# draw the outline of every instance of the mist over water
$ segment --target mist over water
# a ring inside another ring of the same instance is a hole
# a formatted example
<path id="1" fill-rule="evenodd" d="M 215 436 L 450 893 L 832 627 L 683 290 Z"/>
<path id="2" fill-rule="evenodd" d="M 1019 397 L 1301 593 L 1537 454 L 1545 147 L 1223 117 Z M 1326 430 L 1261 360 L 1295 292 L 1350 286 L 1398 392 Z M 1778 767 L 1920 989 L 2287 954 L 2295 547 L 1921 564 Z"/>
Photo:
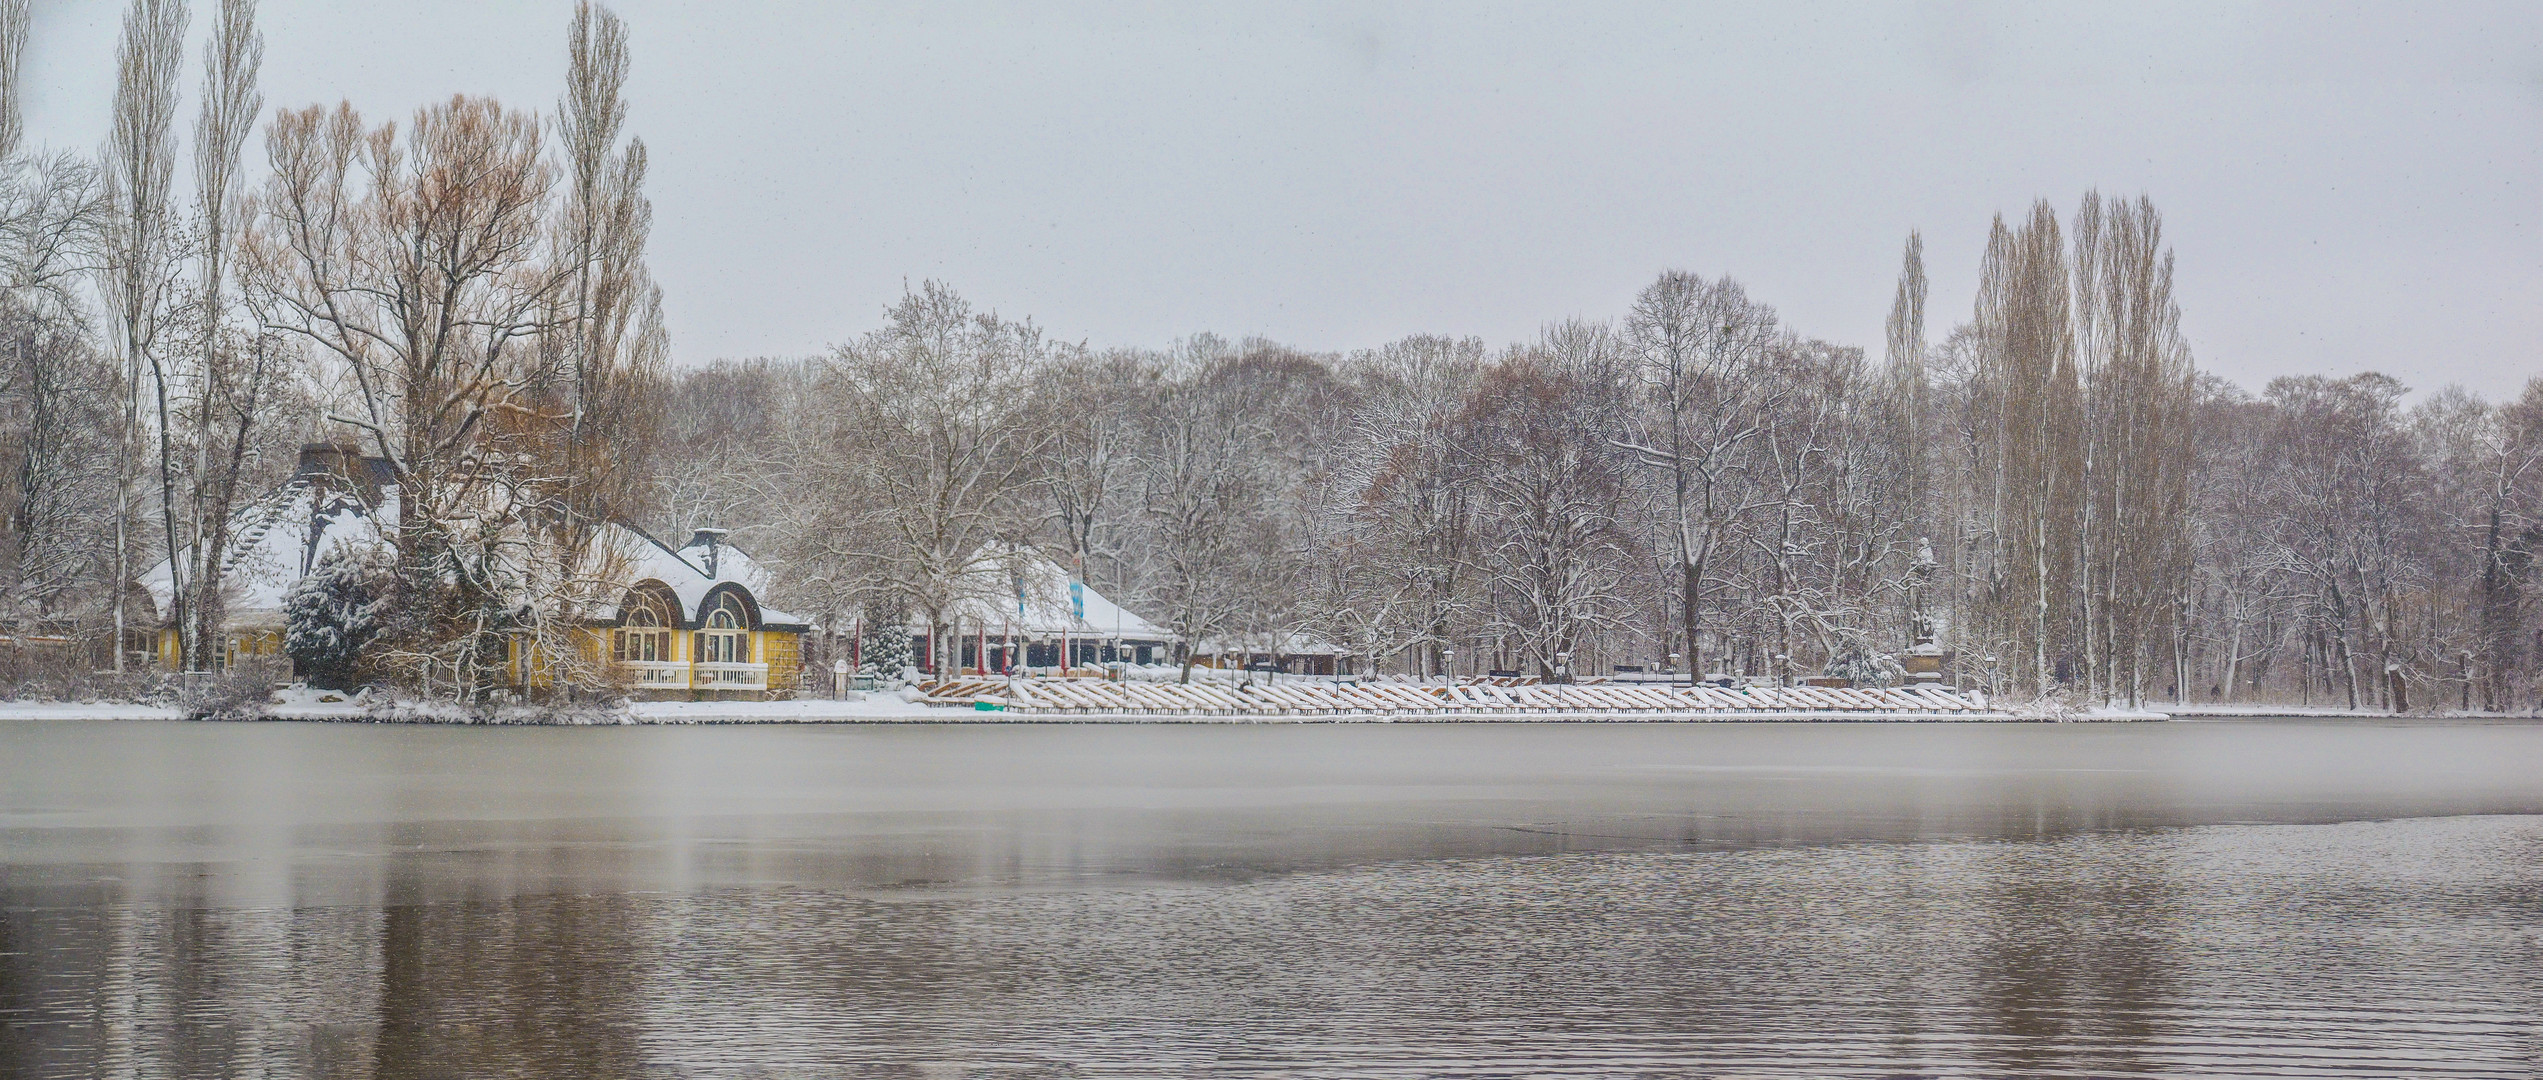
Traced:
<path id="1" fill-rule="evenodd" d="M 505 730 L 345 726 L 23 723 L 0 728 L 0 1076 L 1522 1076 L 2534 1075 L 2543 1049 L 2543 726 L 2276 722 L 2155 725 L 1413 725 Z"/>

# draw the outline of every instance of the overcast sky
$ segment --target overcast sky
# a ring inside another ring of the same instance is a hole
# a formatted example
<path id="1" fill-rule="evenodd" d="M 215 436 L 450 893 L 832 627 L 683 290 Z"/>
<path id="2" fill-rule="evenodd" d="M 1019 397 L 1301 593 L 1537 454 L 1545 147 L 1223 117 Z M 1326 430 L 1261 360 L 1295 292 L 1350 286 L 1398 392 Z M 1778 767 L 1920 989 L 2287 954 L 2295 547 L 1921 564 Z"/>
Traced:
<path id="1" fill-rule="evenodd" d="M 1966 319 L 1987 221 L 2044 196 L 2069 213 L 2084 189 L 2155 198 L 2179 258 L 2177 293 L 2201 365 L 2254 388 L 2277 374 L 2385 370 L 2424 390 L 2453 381 L 2502 396 L 2543 367 L 2543 5 L 1825 5 L 1226 5 L 1018 7 L 626 3 L 634 50 L 631 127 L 651 148 L 657 224 L 651 248 L 680 360 L 810 353 L 869 329 L 907 281 L 940 277 L 983 305 L 1096 345 L 1161 345 L 1199 330 L 1343 351 L 1422 331 L 1520 341 L 1554 318 L 1615 316 L 1664 267 L 1736 276 L 1804 333 L 1879 350 L 1904 235 L 1925 233 L 1935 336 Z M 348 99 L 376 120 L 458 91 L 550 112 L 561 87 L 568 2 L 357 4 L 264 0 L 268 106 Z M 93 149 L 106 131 L 119 3 L 37 0 L 27 84 L 29 141 Z"/>

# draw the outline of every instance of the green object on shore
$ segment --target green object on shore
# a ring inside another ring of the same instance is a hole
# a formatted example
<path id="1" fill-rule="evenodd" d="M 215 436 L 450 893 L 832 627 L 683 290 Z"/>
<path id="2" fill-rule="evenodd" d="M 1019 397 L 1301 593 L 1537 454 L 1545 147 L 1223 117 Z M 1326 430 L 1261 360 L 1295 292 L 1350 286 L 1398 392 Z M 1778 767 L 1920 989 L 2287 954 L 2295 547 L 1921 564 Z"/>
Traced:
<path id="1" fill-rule="evenodd" d="M 978 711 L 1004 711 L 1006 707 L 1003 703 L 986 700 L 976 700 L 973 707 Z"/>

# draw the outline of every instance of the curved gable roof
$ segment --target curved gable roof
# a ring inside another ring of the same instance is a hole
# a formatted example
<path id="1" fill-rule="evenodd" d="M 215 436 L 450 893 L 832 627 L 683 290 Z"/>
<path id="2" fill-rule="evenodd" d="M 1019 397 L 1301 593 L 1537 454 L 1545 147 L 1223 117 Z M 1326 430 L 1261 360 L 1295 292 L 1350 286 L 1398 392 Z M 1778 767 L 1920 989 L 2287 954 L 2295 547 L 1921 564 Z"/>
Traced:
<path id="1" fill-rule="evenodd" d="M 639 528 L 615 523 L 602 527 L 602 541 L 595 547 L 604 551 L 602 558 L 618 562 L 617 575 L 625 580 L 661 582 L 676 598 L 683 626 L 694 629 L 699 623 L 710 595 L 720 591 L 737 591 L 754 617 L 755 628 L 801 631 L 807 627 L 799 617 L 767 606 L 762 598 L 770 581 L 770 575 L 728 542 L 718 545 L 715 574 L 707 573 L 703 548 L 696 544 L 676 551 Z M 615 605 L 599 614 L 603 622 L 615 622 L 620 614 Z"/>

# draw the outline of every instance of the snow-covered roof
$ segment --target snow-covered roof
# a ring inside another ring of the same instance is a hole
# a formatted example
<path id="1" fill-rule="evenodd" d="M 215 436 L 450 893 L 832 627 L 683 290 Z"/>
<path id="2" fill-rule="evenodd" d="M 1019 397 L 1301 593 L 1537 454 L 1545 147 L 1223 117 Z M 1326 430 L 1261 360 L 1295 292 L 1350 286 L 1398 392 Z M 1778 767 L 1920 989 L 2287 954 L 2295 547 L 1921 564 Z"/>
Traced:
<path id="1" fill-rule="evenodd" d="M 233 624 L 280 627 L 285 594 L 329 553 L 337 549 L 387 544 L 399 510 L 395 485 L 382 487 L 376 507 L 323 473 L 302 472 L 263 499 L 233 515 L 231 546 L 222 563 L 229 590 L 225 613 Z M 703 530 L 677 551 L 632 527 L 611 523 L 601 528 L 591 553 L 605 573 L 631 587 L 648 580 L 659 582 L 678 598 L 683 622 L 698 622 L 707 599 L 720 585 L 738 585 L 758 607 L 761 625 L 800 630 L 802 619 L 764 604 L 771 576 L 740 550 L 721 540 L 721 531 Z M 164 559 L 139 578 L 162 618 L 173 608 L 172 565 Z M 619 617 L 615 603 L 594 613 L 604 623 Z"/>
<path id="2" fill-rule="evenodd" d="M 395 519 L 396 507 L 393 489 L 383 497 L 383 506 L 374 511 L 351 492 L 333 488 L 308 475 L 300 475 L 260 501 L 233 514 L 231 545 L 221 564 L 229 590 L 224 607 L 231 622 L 252 626 L 281 625 L 284 594 L 322 559 L 336 550 L 382 544 L 381 518 Z M 141 575 L 140 582 L 163 618 L 173 607 L 174 591 L 171 563 L 164 559 Z"/>
<path id="3" fill-rule="evenodd" d="M 769 573 L 739 549 L 722 539 L 720 531 L 702 530 L 677 551 L 637 529 L 613 524 L 605 526 L 599 546 L 616 564 L 611 573 L 627 581 L 630 587 L 651 579 L 670 589 L 679 601 L 683 621 L 698 621 L 709 594 L 726 583 L 741 586 L 758 605 L 762 623 L 798 628 L 805 624 L 800 617 L 768 606 L 764 599 L 772 582 Z M 614 605 L 595 613 L 604 622 L 620 616 Z"/>
<path id="4" fill-rule="evenodd" d="M 1035 637 L 1054 638 L 1059 636 L 1163 642 L 1172 640 L 1173 634 L 1110 600 L 1090 585 L 1078 585 L 1084 616 L 1077 615 L 1077 601 L 1072 598 L 1069 572 L 1049 558 L 1028 551 L 1013 558 L 1013 571 L 993 566 L 974 572 L 980 586 L 974 598 L 956 603 L 949 613 L 966 625 L 984 627 L 994 634 L 1007 627 Z"/>

